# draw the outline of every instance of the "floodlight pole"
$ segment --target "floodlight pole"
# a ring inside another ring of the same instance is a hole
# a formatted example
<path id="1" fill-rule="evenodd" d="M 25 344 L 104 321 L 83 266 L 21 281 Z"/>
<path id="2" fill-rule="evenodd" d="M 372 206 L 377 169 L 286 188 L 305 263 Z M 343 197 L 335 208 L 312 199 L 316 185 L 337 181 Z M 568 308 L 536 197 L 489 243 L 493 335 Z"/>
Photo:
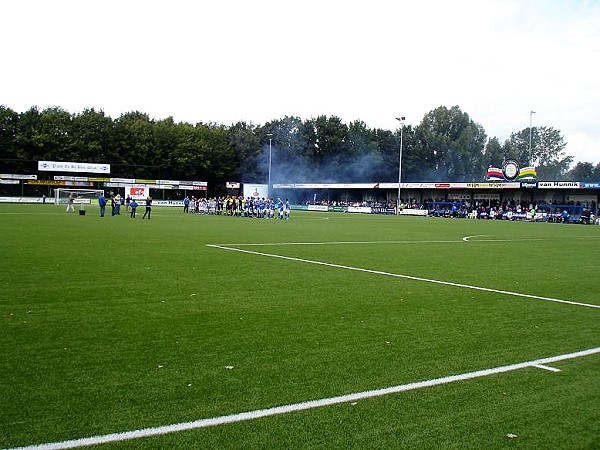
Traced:
<path id="1" fill-rule="evenodd" d="M 401 184 L 402 162 L 403 140 L 403 129 L 405 117 L 397 117 L 396 120 L 398 120 L 401 125 L 399 157 L 398 176 L 398 190 L 397 207 L 396 211 L 398 216 L 400 214 L 401 198 Z"/>
<path id="2" fill-rule="evenodd" d="M 270 198 L 271 196 L 271 178 L 272 158 L 272 138 L 273 134 L 271 133 L 266 133 L 269 138 L 269 154 L 268 175 L 268 182 L 267 197 Z"/>
<path id="3" fill-rule="evenodd" d="M 533 157 L 532 152 L 532 115 L 536 113 L 535 111 L 530 111 L 530 118 L 529 137 L 529 153 L 530 161 L 531 165 L 534 165 Z"/>

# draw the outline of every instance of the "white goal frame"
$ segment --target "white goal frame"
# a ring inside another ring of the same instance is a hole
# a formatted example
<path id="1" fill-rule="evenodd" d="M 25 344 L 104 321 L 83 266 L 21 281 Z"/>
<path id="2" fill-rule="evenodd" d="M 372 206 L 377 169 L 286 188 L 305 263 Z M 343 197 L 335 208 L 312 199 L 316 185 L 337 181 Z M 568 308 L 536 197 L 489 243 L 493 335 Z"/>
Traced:
<path id="1" fill-rule="evenodd" d="M 74 198 L 74 204 L 80 204 L 80 209 L 84 209 L 84 204 L 91 204 L 93 199 L 97 199 L 99 195 L 104 193 L 104 190 L 100 189 L 88 189 L 66 188 L 58 188 L 54 190 L 55 197 L 54 200 L 55 205 L 62 205 L 66 204 L 68 196 L 73 194 Z"/>

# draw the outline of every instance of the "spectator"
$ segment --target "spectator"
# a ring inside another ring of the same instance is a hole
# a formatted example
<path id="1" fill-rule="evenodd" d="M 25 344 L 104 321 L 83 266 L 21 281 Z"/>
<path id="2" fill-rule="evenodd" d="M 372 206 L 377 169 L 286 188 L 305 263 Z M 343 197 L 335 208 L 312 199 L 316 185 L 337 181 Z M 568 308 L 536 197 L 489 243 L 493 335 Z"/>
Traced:
<path id="1" fill-rule="evenodd" d="M 130 218 L 136 218 L 136 210 L 138 205 L 135 199 L 134 199 L 129 203 L 130 209 L 131 207 Z"/>
<path id="2" fill-rule="evenodd" d="M 100 217 L 104 217 L 107 201 L 103 193 L 101 193 L 98 198 L 98 202 L 100 209 Z"/>
<path id="3" fill-rule="evenodd" d="M 144 219 L 148 216 L 149 221 L 151 217 L 151 215 L 152 197 L 148 196 L 146 200 L 146 206 L 143 218 Z"/>

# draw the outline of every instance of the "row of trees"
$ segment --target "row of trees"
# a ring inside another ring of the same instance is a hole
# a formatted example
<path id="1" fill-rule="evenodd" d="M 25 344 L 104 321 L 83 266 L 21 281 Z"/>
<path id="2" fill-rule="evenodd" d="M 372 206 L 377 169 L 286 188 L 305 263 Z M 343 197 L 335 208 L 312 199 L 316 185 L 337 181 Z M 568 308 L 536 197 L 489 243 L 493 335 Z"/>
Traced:
<path id="1" fill-rule="evenodd" d="M 220 193 L 225 181 L 266 182 L 270 157 L 272 182 L 397 182 L 401 131 L 403 140 L 402 181 L 480 181 L 490 165 L 500 166 L 505 159 L 515 159 L 522 165 L 536 164 L 540 178 L 546 180 L 600 180 L 600 164 L 579 163 L 569 171 L 573 158 L 563 152 L 566 144 L 558 130 L 544 126 L 532 128 L 531 153 L 529 144 L 530 128 L 513 133 L 503 144 L 496 137 L 488 138 L 483 128 L 457 106 L 451 108 L 439 107 L 428 113 L 418 125 L 400 128 L 394 131 L 369 128 L 362 120 L 345 124 L 336 116 L 322 116 L 304 120 L 297 117 L 286 117 L 260 125 L 239 122 L 232 125 L 175 123 L 172 118 L 156 120 L 141 112 L 130 112 L 113 119 L 93 108 L 74 115 L 58 107 L 41 110 L 35 106 L 20 114 L 0 104 L 0 161 L 3 173 L 36 173 L 38 160 L 110 163 L 113 175 L 117 177 L 192 180 L 207 181 L 212 194 Z"/>

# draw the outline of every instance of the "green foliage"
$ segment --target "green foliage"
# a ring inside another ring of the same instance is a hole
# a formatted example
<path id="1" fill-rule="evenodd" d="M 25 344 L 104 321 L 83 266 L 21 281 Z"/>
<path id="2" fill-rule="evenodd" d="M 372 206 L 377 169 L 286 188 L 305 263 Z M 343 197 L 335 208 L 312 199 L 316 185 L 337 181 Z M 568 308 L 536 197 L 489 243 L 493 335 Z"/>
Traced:
<path id="1" fill-rule="evenodd" d="M 118 177 L 208 181 L 210 195 L 222 195 L 226 181 L 266 183 L 269 163 L 268 145 L 271 134 L 272 182 L 397 182 L 400 150 L 400 128 L 394 130 L 370 129 L 362 120 L 345 124 L 339 117 L 323 115 L 305 120 L 289 116 L 260 125 L 241 122 L 232 125 L 175 123 L 172 117 L 156 121 L 140 111 L 126 112 L 115 120 L 92 108 L 73 115 L 57 106 L 41 110 L 35 106 L 20 114 L 0 105 L 0 157 L 4 173 L 35 173 L 38 160 L 50 160 L 111 163 Z M 457 106 L 450 108 L 442 106 L 427 113 L 417 126 L 406 125 L 403 129 L 402 181 L 469 181 L 481 179 L 489 165 L 501 165 L 506 158 L 514 158 L 522 164 L 536 163 L 540 179 L 564 179 L 573 159 L 564 153 L 565 144 L 559 131 L 549 127 L 535 127 L 532 131 L 532 152 L 529 151 L 529 128 L 515 133 L 501 145 L 496 136 L 488 140 L 483 128 Z M 578 173 L 578 169 L 567 176 Z"/>
<path id="2" fill-rule="evenodd" d="M 568 156 L 563 152 L 566 144 L 559 131 L 551 127 L 542 126 L 531 129 L 528 128 L 516 133 L 511 134 L 510 140 L 505 141 L 503 149 L 507 159 L 514 159 L 522 165 L 536 165 L 539 179 L 548 180 L 560 180 L 564 178 L 573 160 L 572 156 Z M 531 150 L 530 147 L 530 130 L 531 132 Z"/>
<path id="3" fill-rule="evenodd" d="M 422 159 L 429 162 L 429 168 L 434 170 L 430 176 L 433 181 L 465 181 L 479 178 L 484 167 L 483 158 L 483 153 L 486 137 L 482 127 L 471 120 L 468 114 L 462 112 L 457 105 L 450 109 L 443 107 L 437 108 L 426 115 L 418 127 L 418 140 L 415 146 L 415 151 L 419 153 Z"/>
<path id="4" fill-rule="evenodd" d="M 594 167 L 593 163 L 585 162 L 578 162 L 567 174 L 567 179 L 573 181 L 593 181 L 600 180 L 600 162 Z"/>

